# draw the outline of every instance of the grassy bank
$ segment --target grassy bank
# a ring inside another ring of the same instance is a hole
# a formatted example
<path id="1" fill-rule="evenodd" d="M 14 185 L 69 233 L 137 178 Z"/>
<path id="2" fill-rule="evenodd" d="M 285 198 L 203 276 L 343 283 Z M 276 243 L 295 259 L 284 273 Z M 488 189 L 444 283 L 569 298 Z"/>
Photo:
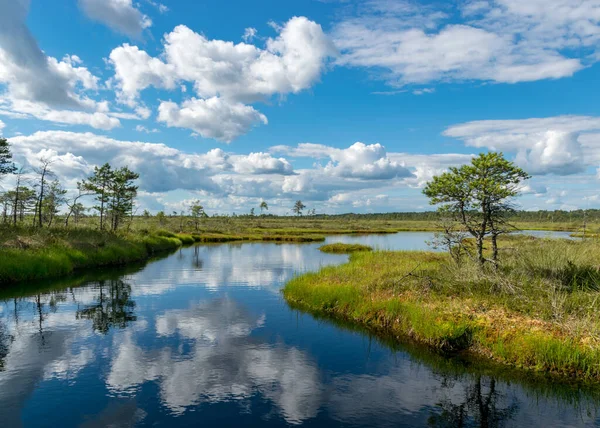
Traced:
<path id="1" fill-rule="evenodd" d="M 184 239 L 171 234 L 165 236 L 158 234 L 111 234 L 89 229 L 43 229 L 33 231 L 29 229 L 9 229 L 2 231 L 2 244 L 0 248 L 0 284 L 60 277 L 79 269 L 106 266 L 122 265 L 146 259 L 155 254 L 176 249 L 184 243 Z"/>
<path id="2" fill-rule="evenodd" d="M 146 259 L 156 254 L 199 242 L 265 241 L 272 242 L 317 242 L 325 240 L 324 236 L 311 234 L 227 233 L 175 233 L 164 229 L 152 230 L 139 229 L 130 232 L 115 234 L 87 228 L 54 228 L 50 229 L 16 228 L 0 228 L 0 285 L 26 281 L 60 277 L 71 273 L 76 270 L 97 267 L 123 265 Z"/>
<path id="3" fill-rule="evenodd" d="M 364 252 L 351 254 L 349 263 L 340 266 L 326 267 L 315 273 L 308 273 L 295 278 L 285 286 L 284 295 L 293 306 L 318 314 L 327 315 L 363 325 L 371 330 L 401 338 L 409 338 L 444 352 L 470 352 L 508 365 L 580 378 L 600 380 L 600 321 L 597 316 L 600 306 L 600 275 L 597 261 L 600 255 L 600 245 L 597 241 L 575 242 L 524 237 L 513 237 L 502 242 L 503 265 L 500 270 L 480 270 L 469 262 L 457 267 L 446 254 L 426 252 Z"/>

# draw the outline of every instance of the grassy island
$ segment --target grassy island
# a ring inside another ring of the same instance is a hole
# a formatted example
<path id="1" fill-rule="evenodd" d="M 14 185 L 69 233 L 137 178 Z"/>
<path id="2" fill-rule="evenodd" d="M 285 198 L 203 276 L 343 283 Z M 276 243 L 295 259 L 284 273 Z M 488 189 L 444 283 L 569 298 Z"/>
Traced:
<path id="1" fill-rule="evenodd" d="M 373 251 L 370 246 L 359 244 L 335 243 L 332 244 L 327 244 L 320 247 L 319 248 L 320 251 L 327 253 L 343 254 L 347 254 L 357 252 Z"/>
<path id="2" fill-rule="evenodd" d="M 298 276 L 285 285 L 284 296 L 292 306 L 309 312 L 359 324 L 377 333 L 417 341 L 443 352 L 465 352 L 474 353 L 513 366 L 591 380 L 600 380 L 600 272 L 598 262 L 600 255 L 600 244 L 597 240 L 577 241 L 520 237 L 503 238 L 499 243 L 503 262 L 497 270 L 489 266 L 482 270 L 476 261 L 467 261 L 458 265 L 448 254 L 429 252 L 353 252 L 347 264 L 325 267 L 319 271 Z"/>

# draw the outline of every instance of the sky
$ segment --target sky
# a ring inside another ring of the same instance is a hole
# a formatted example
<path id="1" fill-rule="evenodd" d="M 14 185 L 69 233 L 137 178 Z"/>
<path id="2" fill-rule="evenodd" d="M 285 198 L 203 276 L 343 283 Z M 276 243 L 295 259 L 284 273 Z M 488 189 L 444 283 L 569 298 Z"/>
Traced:
<path id="1" fill-rule="evenodd" d="M 522 187 L 518 203 L 522 210 L 600 208 L 600 73 L 600 0 L 467 0 L 447 1 L 361 0 L 254 0 L 60 0 L 0 0 L 0 135 L 10 141 L 16 162 L 32 170 L 42 158 L 51 159 L 54 173 L 70 191 L 98 165 L 127 166 L 140 173 L 138 210 L 177 212 L 199 199 L 209 213 L 247 213 L 265 199 L 272 214 L 288 214 L 297 199 L 318 213 L 420 211 L 432 209 L 421 190 L 426 182 L 451 166 L 460 166 L 480 152 L 499 151 L 533 176 Z M 10 178 L 0 184 L 10 189 Z"/>

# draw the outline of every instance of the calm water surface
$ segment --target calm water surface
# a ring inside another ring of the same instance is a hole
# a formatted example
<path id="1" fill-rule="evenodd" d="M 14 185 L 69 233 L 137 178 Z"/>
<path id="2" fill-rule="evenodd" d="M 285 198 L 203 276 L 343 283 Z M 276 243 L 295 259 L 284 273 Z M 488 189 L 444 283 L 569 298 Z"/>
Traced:
<path id="1" fill-rule="evenodd" d="M 346 256 L 321 254 L 317 244 L 285 245 L 248 243 L 189 247 L 163 259 L 124 270 L 96 271 L 80 276 L 44 284 L 32 284 L 0 295 L 0 427 L 136 426 L 434 426 L 594 426 L 599 423 L 595 389 L 548 382 L 468 362 L 447 359 L 412 345 L 389 346 L 362 333 L 292 311 L 281 298 L 280 288 L 296 273 L 346 261 Z M 402 233 L 395 235 L 330 237 L 329 242 L 362 242 L 384 249 L 425 249 L 430 233 Z"/>

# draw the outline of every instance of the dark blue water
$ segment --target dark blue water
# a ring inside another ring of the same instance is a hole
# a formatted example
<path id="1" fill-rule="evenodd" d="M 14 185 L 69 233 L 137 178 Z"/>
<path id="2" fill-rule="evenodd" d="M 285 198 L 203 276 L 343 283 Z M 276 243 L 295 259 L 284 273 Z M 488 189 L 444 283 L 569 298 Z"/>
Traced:
<path id="1" fill-rule="evenodd" d="M 32 284 L 0 295 L 0 427 L 142 426 L 442 426 L 593 426 L 598 423 L 596 389 L 550 381 L 472 362 L 446 358 L 412 345 L 391 345 L 336 324 L 292 311 L 281 298 L 280 289 L 293 274 L 345 261 L 345 256 L 320 254 L 317 244 L 253 244 L 247 243 L 190 247 L 146 265 L 119 270 L 98 271 L 45 284 Z M 333 237 L 329 240 L 361 241 L 382 248 L 423 249 L 431 234 L 403 233 L 391 236 Z"/>

